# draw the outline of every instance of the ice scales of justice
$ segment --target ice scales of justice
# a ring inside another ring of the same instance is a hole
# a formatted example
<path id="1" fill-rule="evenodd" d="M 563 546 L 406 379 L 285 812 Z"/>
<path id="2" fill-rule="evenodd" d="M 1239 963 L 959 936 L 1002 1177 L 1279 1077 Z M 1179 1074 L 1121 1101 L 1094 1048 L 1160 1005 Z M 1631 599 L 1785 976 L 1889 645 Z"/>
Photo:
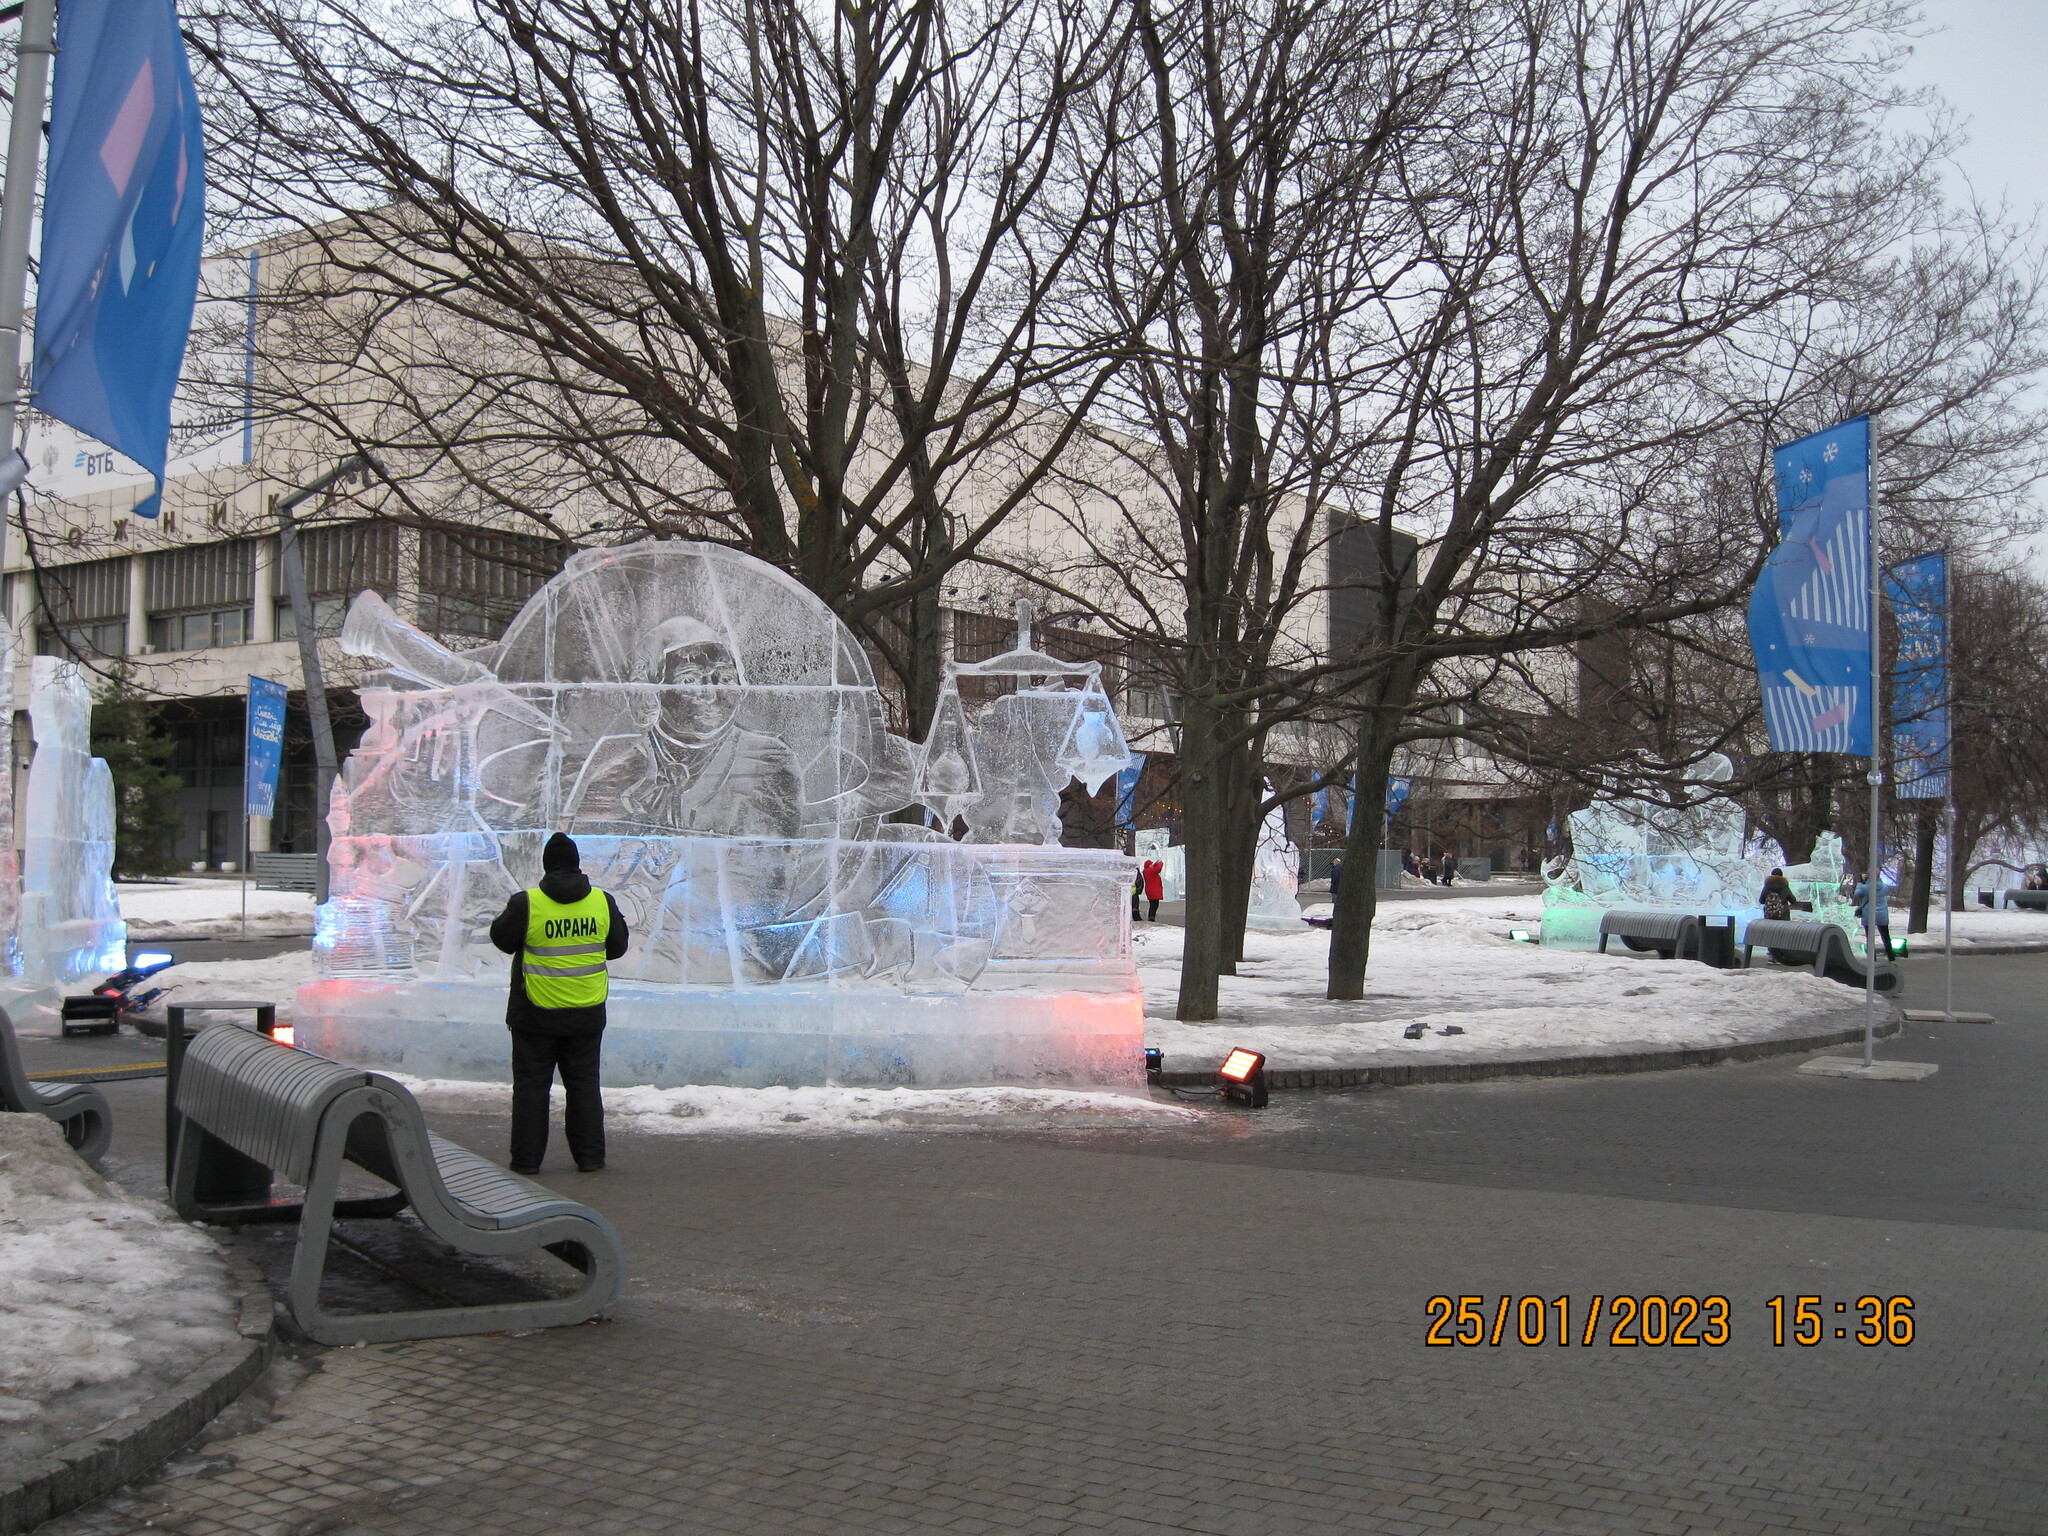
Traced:
<path id="1" fill-rule="evenodd" d="M 510 893 L 534 883 L 549 833 L 571 832 L 593 883 L 617 896 L 635 941 L 613 970 L 605 1075 L 615 1084 L 1140 1084 L 1143 1013 L 1127 928 L 1131 861 L 1115 850 L 1060 847 L 1059 795 L 1071 779 L 1095 793 L 1130 760 L 1098 663 L 1068 663 L 1035 650 L 1025 609 L 1014 648 L 981 663 L 949 663 L 924 744 L 891 735 L 867 656 L 823 601 L 774 567 L 718 545 L 653 542 L 579 553 L 523 607 L 499 643 L 457 653 L 409 626 L 372 592 L 356 599 L 343 630 L 343 648 L 381 663 L 360 692 L 371 725 L 335 785 L 330 900 L 318 914 L 314 979 L 298 996 L 299 1041 L 328 1056 L 430 1076 L 495 1080 L 509 1076 L 503 965 L 485 930 Z M 934 812 L 938 827 L 889 819 L 914 805 Z"/>

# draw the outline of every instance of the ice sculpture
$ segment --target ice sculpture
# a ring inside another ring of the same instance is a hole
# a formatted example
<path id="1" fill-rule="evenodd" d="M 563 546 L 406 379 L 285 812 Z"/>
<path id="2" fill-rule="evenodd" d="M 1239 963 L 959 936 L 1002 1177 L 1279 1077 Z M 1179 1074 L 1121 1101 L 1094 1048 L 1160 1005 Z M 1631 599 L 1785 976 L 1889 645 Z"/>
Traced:
<path id="1" fill-rule="evenodd" d="M 20 911 L 18 976 L 31 988 L 55 986 L 125 965 L 126 934 L 111 878 L 115 835 L 114 787 L 107 763 L 90 755 L 92 696 L 81 667 L 69 660 L 39 656 L 33 659 L 29 713 L 36 744 L 25 795 L 25 843 Z"/>
<path id="2" fill-rule="evenodd" d="M 1299 883 L 1300 852 L 1287 836 L 1283 807 L 1274 807 L 1262 826 L 1254 860 L 1254 872 L 1247 912 L 1247 928 L 1268 932 L 1303 933 L 1300 904 L 1296 898 Z"/>
<path id="3" fill-rule="evenodd" d="M 1572 852 L 1547 863 L 1542 942 L 1549 947 L 1596 948 L 1601 915 L 1608 910 L 1663 910 L 1734 917 L 1739 931 L 1761 913 L 1759 894 L 1770 865 L 1746 856 L 1746 814 L 1740 803 L 1720 797 L 1677 808 L 1633 797 L 1595 804 L 1569 816 Z M 1840 842 L 1830 835 L 1817 850 L 1815 863 L 1787 873 L 1801 899 L 1813 901 L 1820 920 L 1839 920 Z M 1717 753 L 1703 761 L 1700 778 L 1722 783 L 1733 777 L 1732 763 Z M 1832 843 L 1833 876 L 1823 869 Z"/>
<path id="4" fill-rule="evenodd" d="M 541 844 L 557 828 L 577 838 L 589 877 L 618 898 L 634 940 L 613 974 L 606 1066 L 612 1081 L 636 1083 L 1134 1083 L 1141 1080 L 1142 1007 L 1130 954 L 1126 895 L 1133 865 L 1118 852 L 1059 847 L 1058 793 L 1071 776 L 1095 787 L 1129 760 L 1096 664 L 1068 664 L 1033 650 L 1027 614 L 1015 649 L 985 662 L 949 666 L 932 726 L 921 747 L 891 734 L 866 654 L 824 602 L 774 567 L 717 545 L 669 541 L 581 552 L 522 609 L 499 644 L 455 653 L 410 627 L 373 593 L 358 598 L 344 626 L 343 647 L 382 663 L 360 694 L 371 725 L 338 780 L 332 807 L 331 900 L 317 916 L 316 978 L 299 997 L 300 1038 L 331 1055 L 436 1076 L 503 1078 L 508 1072 L 503 1012 L 507 965 L 485 932 L 509 894 L 537 880 Z M 917 805 L 967 827 L 966 840 L 890 817 Z M 959 683 L 978 678 L 973 710 Z"/>

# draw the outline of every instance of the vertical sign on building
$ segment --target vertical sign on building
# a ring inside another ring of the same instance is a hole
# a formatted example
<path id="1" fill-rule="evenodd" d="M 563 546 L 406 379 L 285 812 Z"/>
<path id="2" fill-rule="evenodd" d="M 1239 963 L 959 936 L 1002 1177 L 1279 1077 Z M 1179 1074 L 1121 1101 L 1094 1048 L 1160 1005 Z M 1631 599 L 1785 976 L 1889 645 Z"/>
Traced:
<path id="1" fill-rule="evenodd" d="M 268 817 L 274 816 L 283 746 L 287 690 L 281 683 L 251 675 L 249 682 L 245 755 L 246 815 Z"/>
<path id="2" fill-rule="evenodd" d="M 1132 753 L 1130 764 L 1116 774 L 1116 824 L 1119 830 L 1133 828 L 1135 821 L 1135 798 L 1146 759 L 1146 754 Z"/>

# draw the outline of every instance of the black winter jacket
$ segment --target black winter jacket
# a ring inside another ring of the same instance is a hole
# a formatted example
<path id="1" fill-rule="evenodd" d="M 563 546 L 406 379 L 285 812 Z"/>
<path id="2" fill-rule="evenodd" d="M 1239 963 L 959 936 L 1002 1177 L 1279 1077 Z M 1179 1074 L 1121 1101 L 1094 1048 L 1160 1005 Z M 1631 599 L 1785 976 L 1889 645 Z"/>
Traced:
<path id="1" fill-rule="evenodd" d="M 529 902 L 525 890 L 515 893 L 490 928 L 491 941 L 500 951 L 513 956 L 506 1022 L 513 1031 L 554 1036 L 599 1034 L 607 1023 L 604 1003 L 579 1008 L 544 1008 L 531 1003 L 526 992 L 521 956 L 529 922 Z M 538 888 L 553 901 L 566 904 L 582 900 L 593 889 L 587 877 L 579 871 L 555 871 L 544 874 Z M 629 930 L 616 901 L 608 892 L 609 924 L 606 946 L 606 961 L 622 958 L 629 944 Z"/>

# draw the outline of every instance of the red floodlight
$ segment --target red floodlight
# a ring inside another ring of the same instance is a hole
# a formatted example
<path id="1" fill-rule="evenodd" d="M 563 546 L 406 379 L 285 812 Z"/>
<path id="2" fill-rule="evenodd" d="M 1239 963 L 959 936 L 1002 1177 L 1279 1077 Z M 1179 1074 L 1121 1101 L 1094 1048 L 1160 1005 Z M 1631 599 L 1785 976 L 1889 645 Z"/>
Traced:
<path id="1" fill-rule="evenodd" d="M 1233 1048 L 1218 1070 L 1224 1097 L 1232 1102 L 1255 1108 L 1267 1107 L 1268 1097 L 1264 1068 L 1266 1057 L 1261 1053 L 1244 1048 Z"/>

